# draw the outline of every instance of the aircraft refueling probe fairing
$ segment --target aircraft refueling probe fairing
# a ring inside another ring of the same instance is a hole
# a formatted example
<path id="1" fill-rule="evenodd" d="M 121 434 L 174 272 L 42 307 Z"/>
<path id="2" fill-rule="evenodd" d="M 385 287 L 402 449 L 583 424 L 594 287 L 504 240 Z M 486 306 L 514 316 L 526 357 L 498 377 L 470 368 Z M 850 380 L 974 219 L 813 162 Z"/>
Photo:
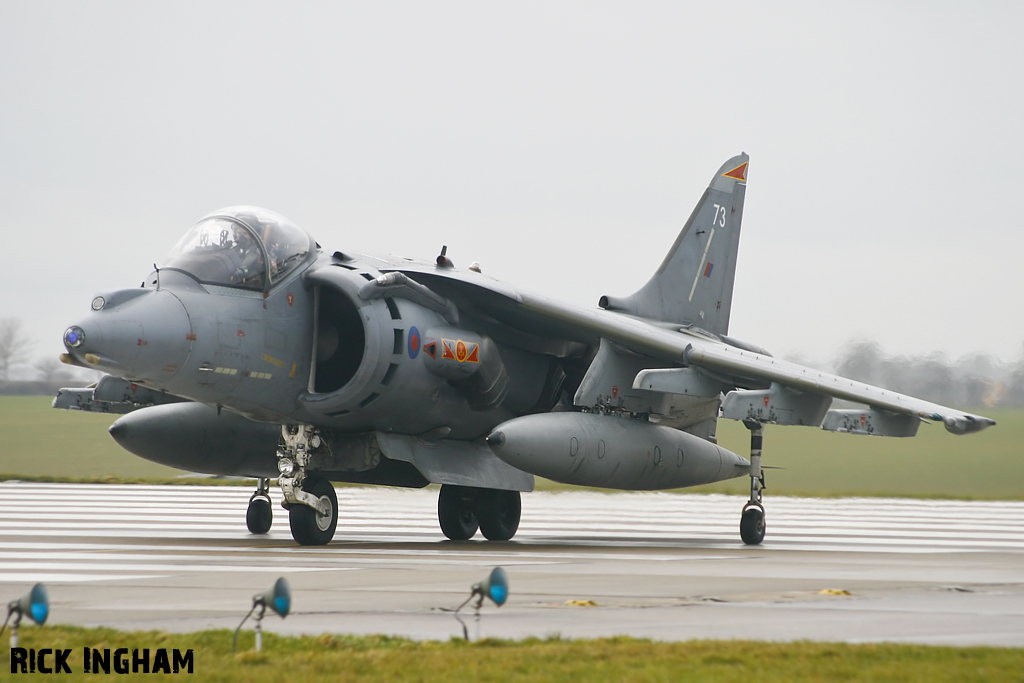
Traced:
<path id="1" fill-rule="evenodd" d="M 921 421 L 940 421 L 953 434 L 975 433 L 995 421 L 773 358 L 766 350 L 727 336 L 749 159 L 742 153 L 720 167 L 651 281 L 630 297 L 601 296 L 598 309 L 581 308 L 534 295 L 486 276 L 475 266 L 458 270 L 443 249 L 434 263 L 323 251 L 311 236 L 276 213 L 253 207 L 231 207 L 209 214 L 190 229 L 141 287 L 96 295 L 87 316 L 65 332 L 63 362 L 108 372 L 93 388 L 60 390 L 53 407 L 125 414 L 109 428 L 116 442 L 141 457 L 187 471 L 258 478 L 246 517 L 250 532 L 265 533 L 271 528 L 270 479 L 278 479 L 295 541 L 307 545 L 327 544 L 334 535 L 339 507 L 331 480 L 411 487 L 441 484 L 437 516 L 447 538 L 467 540 L 479 529 L 488 540 L 512 539 L 519 525 L 522 492 L 534 489 L 534 474 L 565 483 L 629 490 L 670 489 L 750 476 L 750 496 L 741 514 L 740 534 L 746 544 L 759 544 L 765 535 L 761 457 L 763 424 L 802 425 L 855 434 L 914 436 Z M 749 460 L 716 445 L 718 417 L 742 420 L 752 433 Z M 834 397 L 864 405 L 861 409 L 832 409 Z"/>

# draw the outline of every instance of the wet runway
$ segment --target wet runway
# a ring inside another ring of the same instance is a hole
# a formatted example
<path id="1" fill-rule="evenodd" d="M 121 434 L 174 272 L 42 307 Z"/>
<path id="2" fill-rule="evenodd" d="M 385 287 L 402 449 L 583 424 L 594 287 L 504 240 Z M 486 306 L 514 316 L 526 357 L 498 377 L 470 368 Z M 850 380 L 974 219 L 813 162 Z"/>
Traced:
<path id="1" fill-rule="evenodd" d="M 739 540 L 738 520 L 743 498 L 719 495 L 548 493 L 524 494 L 522 523 L 515 539 L 510 543 L 446 542 L 436 523 L 436 490 L 338 488 L 340 519 L 334 542 L 323 548 L 296 547 L 275 489 L 275 526 L 265 538 L 248 535 L 243 517 L 251 490 L 234 487 L 183 487 L 0 483 L 0 600 L 11 600 L 39 580 L 49 585 L 52 622 L 177 631 L 235 627 L 250 606 L 252 595 L 286 575 L 293 589 L 293 613 L 285 620 L 267 618 L 265 629 L 293 633 L 383 633 L 442 640 L 462 633 L 462 626 L 446 611 L 468 598 L 469 586 L 500 564 L 509 574 L 512 596 L 503 608 L 485 605 L 479 624 L 468 618 L 469 632 L 495 637 L 628 635 L 664 640 L 703 638 L 808 639 L 1024 646 L 1024 502 L 766 498 L 768 533 L 764 546 L 749 549 Z"/>

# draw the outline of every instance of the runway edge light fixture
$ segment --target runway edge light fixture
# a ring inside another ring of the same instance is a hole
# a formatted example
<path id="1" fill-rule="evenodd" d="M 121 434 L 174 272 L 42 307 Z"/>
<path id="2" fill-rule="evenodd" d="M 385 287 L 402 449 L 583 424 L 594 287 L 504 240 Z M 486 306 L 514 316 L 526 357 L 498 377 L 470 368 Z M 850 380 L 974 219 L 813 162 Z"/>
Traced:
<path id="1" fill-rule="evenodd" d="M 509 585 L 507 575 L 501 567 L 494 567 L 486 580 L 473 584 L 471 588 L 471 594 L 459 607 L 454 610 L 454 616 L 462 624 L 464 639 L 469 640 L 467 626 L 458 615 L 459 611 L 476 597 L 478 602 L 474 605 L 477 627 L 479 631 L 479 624 L 480 610 L 485 598 L 489 599 L 498 607 L 502 606 L 507 600 L 509 593 Z"/>
<path id="2" fill-rule="evenodd" d="M 18 629 L 23 615 L 27 615 L 31 620 L 41 626 L 45 624 L 48 617 L 49 609 L 48 595 L 45 586 L 41 583 L 37 583 L 24 596 L 9 603 L 7 617 L 2 628 L 0 628 L 0 636 L 6 627 L 12 615 L 16 618 L 11 626 L 10 648 L 18 647 Z"/>
<path id="3" fill-rule="evenodd" d="M 258 612 L 254 618 L 255 622 L 255 651 L 260 653 L 262 646 L 262 634 L 261 621 L 268 607 L 284 619 L 290 611 L 291 596 L 289 584 L 284 577 L 279 577 L 272 587 L 261 593 L 257 593 L 253 598 L 253 606 L 236 629 L 233 636 L 232 651 L 236 653 L 237 640 L 239 631 L 249 617 L 259 608 Z"/>

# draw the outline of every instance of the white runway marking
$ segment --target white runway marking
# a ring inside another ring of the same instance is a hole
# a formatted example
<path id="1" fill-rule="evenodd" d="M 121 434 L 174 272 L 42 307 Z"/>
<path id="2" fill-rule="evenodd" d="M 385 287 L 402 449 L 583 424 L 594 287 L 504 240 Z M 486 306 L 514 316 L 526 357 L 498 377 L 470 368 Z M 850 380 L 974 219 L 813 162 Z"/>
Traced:
<path id="1" fill-rule="evenodd" d="M 295 617 L 267 627 L 290 632 L 391 633 L 444 640 L 457 632 L 455 622 L 436 608 L 461 603 L 467 586 L 499 563 L 515 578 L 509 605 L 488 617 L 494 635 L 516 638 L 558 632 L 573 637 L 625 634 L 659 639 L 754 638 L 864 641 L 893 640 L 1024 646 L 1024 517 L 1024 502 L 766 498 L 768 533 L 763 547 L 748 548 L 739 540 L 738 525 L 743 496 L 581 492 L 524 494 L 522 522 L 513 543 L 446 542 L 437 524 L 437 491 L 365 487 L 337 489 L 340 517 L 334 542 L 325 547 L 298 547 L 292 539 L 279 490 L 273 489 L 275 525 L 267 536 L 252 536 L 245 527 L 245 511 L 252 489 L 236 487 L 80 485 L 0 482 L 0 584 L 15 592 L 39 580 L 50 585 L 55 621 L 174 630 L 235 627 L 239 608 L 276 576 L 288 576 L 296 596 Z M 593 599 L 601 606 L 583 611 L 563 607 L 567 599 Z M 821 597 L 821 589 L 851 588 L 851 597 Z"/>
<path id="2" fill-rule="evenodd" d="M 282 544 L 283 555 L 274 548 L 158 544 L 171 539 L 244 542 L 260 539 L 247 533 L 243 517 L 251 490 L 238 487 L 141 486 L 0 483 L 0 582 L 23 582 L 33 571 L 44 572 L 52 580 L 96 581 L 202 572 L 318 571 L 359 568 L 365 551 L 345 548 L 346 542 L 430 543 L 444 541 L 436 520 L 436 491 L 377 488 L 338 488 L 340 518 L 334 544 L 317 550 L 317 558 L 296 558 L 279 492 L 274 489 L 275 525 L 269 538 Z M 515 546 L 501 548 L 508 561 L 557 562 L 604 559 L 628 562 L 673 559 L 661 555 L 601 554 L 585 551 L 588 546 L 609 544 L 626 548 L 740 548 L 736 519 L 744 500 L 739 496 L 642 493 L 618 494 L 577 492 L 524 494 L 523 515 Z M 768 533 L 764 548 L 776 550 L 908 553 L 1024 552 L 1024 503 L 872 499 L 807 499 L 767 498 Z M 417 549 L 416 564 L 444 564 L 481 559 L 477 551 Z M 552 554 L 541 546 L 558 543 L 580 545 L 580 552 Z M 375 549 L 374 556 L 409 555 L 409 551 Z M 259 562 L 246 562 L 241 553 L 257 553 Z M 74 543 L 52 543 L 41 539 L 74 538 Z M 340 558 L 348 558 L 348 567 L 336 566 Z M 124 543 L 98 541 L 125 538 Z"/>

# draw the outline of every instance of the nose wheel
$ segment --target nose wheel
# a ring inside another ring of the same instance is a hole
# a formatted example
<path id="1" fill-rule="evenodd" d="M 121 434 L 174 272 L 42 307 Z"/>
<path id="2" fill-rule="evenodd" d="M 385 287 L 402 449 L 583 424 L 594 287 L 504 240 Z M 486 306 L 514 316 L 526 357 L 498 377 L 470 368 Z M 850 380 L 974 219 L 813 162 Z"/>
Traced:
<path id="1" fill-rule="evenodd" d="M 741 538 L 746 545 L 759 545 L 764 540 L 766 529 L 764 508 L 762 504 L 762 491 L 766 488 L 763 471 L 761 467 L 761 454 L 763 442 L 763 424 L 752 420 L 748 420 L 743 423 L 750 431 L 751 436 L 750 457 L 750 496 L 741 513 L 740 530 Z"/>
<path id="2" fill-rule="evenodd" d="M 262 535 L 268 533 L 271 527 L 273 519 L 272 505 L 269 493 L 269 478 L 259 478 L 257 490 L 250 498 L 246 516 L 247 529 L 253 534 Z"/>

